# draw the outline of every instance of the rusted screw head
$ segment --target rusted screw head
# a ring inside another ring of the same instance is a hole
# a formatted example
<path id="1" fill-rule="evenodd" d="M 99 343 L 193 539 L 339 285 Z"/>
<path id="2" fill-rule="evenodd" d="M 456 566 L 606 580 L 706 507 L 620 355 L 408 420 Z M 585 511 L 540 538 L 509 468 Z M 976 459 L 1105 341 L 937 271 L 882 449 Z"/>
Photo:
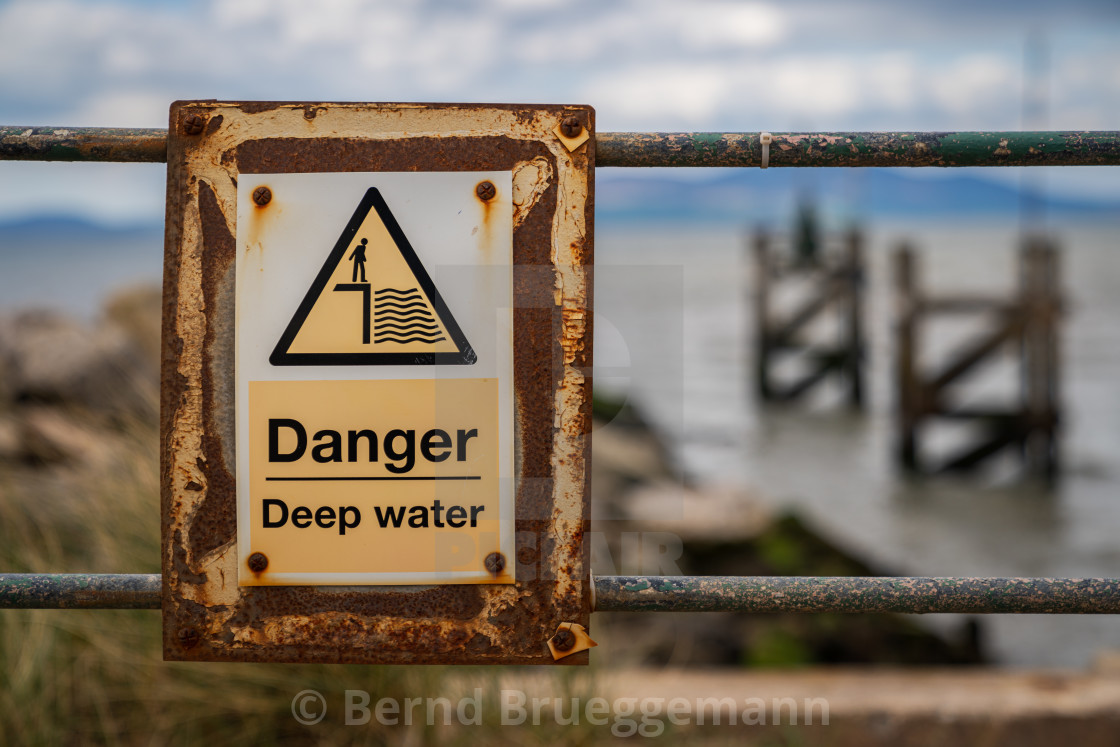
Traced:
<path id="1" fill-rule="evenodd" d="M 496 188 L 494 184 L 487 180 L 478 184 L 476 188 L 476 193 L 478 197 L 484 201 L 488 201 L 492 199 L 496 196 Z"/>
<path id="2" fill-rule="evenodd" d="M 486 556 L 484 560 L 484 565 L 487 571 L 495 575 L 499 574 L 504 570 L 506 563 L 505 557 L 501 553 L 493 552 Z"/>
<path id="3" fill-rule="evenodd" d="M 579 136 L 583 130 L 583 126 L 578 117 L 573 115 L 563 119 L 560 124 L 560 129 L 564 136 L 568 138 L 574 138 Z"/>
<path id="4" fill-rule="evenodd" d="M 182 127 L 183 131 L 186 135 L 195 136 L 201 134 L 205 126 L 206 122 L 205 118 L 197 114 L 191 114 L 184 119 Z"/>
<path id="5" fill-rule="evenodd" d="M 179 630 L 177 636 L 180 643 L 184 648 L 190 648 L 196 645 L 199 641 L 199 634 L 194 628 L 188 627 Z"/>
<path id="6" fill-rule="evenodd" d="M 255 204 L 262 207 L 268 204 L 272 198 L 272 192 L 267 186 L 261 186 L 256 188 L 252 194 L 252 198 Z"/>
<path id="7" fill-rule="evenodd" d="M 269 562 L 267 556 L 259 552 L 253 552 L 248 559 L 248 566 L 251 571 L 255 573 L 262 573 L 268 566 Z"/>
<path id="8" fill-rule="evenodd" d="M 558 630 L 551 640 L 552 645 L 558 650 L 563 651 L 570 650 L 576 644 L 576 636 L 567 628 Z"/>

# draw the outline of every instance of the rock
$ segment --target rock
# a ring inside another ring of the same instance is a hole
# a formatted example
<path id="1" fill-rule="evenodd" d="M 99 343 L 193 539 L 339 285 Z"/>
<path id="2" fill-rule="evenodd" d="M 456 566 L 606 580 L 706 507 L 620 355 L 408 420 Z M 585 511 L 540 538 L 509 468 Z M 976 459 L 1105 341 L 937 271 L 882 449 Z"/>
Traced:
<path id="1" fill-rule="evenodd" d="M 0 376 L 4 383 L 0 393 L 11 407 L 20 403 L 75 405 L 105 413 L 153 416 L 158 410 L 158 367 L 117 324 L 104 324 L 94 327 L 81 324 L 55 312 L 33 310 L 0 320 Z"/>
<path id="2" fill-rule="evenodd" d="M 60 463 L 78 463 L 86 465 L 102 465 L 110 459 L 112 441 L 98 428 L 72 417 L 59 408 L 38 406 L 23 408 L 19 424 L 20 436 L 20 446 L 17 456 L 21 462 L 39 466 Z"/>
<path id="3" fill-rule="evenodd" d="M 28 405 L 19 408 L 16 412 L 0 416 L 0 462 L 39 468 L 59 465 L 102 467 L 109 463 L 115 450 L 121 448 L 117 438 L 106 432 L 103 426 L 85 417 L 54 406 Z"/>
<path id="4" fill-rule="evenodd" d="M 660 440 L 631 408 L 596 408 L 601 416 L 612 419 L 606 428 L 599 421 L 593 436 L 591 558 L 595 575 L 858 576 L 892 575 L 888 569 L 875 569 L 795 515 L 775 512 L 770 502 L 741 488 L 690 485 L 674 476 L 673 461 Z M 910 617 L 895 615 L 696 613 L 603 613 L 597 616 L 597 634 L 620 653 L 611 665 L 742 666 L 793 666 L 817 663 L 969 664 L 984 661 L 979 623 L 965 619 L 960 629 L 947 636 L 923 629 Z"/>
<path id="5" fill-rule="evenodd" d="M 21 441 L 21 436 L 19 424 L 13 416 L 0 413 L 0 462 L 11 461 L 19 459 L 22 448 Z"/>
<path id="6" fill-rule="evenodd" d="M 104 315 L 107 323 L 119 328 L 136 347 L 158 376 L 161 347 L 162 313 L 162 290 L 157 286 L 144 285 L 122 290 L 113 295 L 105 304 Z"/>

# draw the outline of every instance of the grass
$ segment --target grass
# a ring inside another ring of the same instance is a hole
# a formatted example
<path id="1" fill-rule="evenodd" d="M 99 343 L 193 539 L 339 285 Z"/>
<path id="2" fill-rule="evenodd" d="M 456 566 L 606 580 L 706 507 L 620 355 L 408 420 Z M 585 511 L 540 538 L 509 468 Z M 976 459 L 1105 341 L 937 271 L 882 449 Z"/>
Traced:
<path id="1" fill-rule="evenodd" d="M 500 724 L 498 678 L 524 671 L 486 668 L 170 663 L 162 661 L 159 611 L 0 610 L 0 743 L 40 745 L 103 744 L 107 745 L 243 743 L 252 744 L 499 744 L 515 736 Z M 134 419 L 103 426 L 98 443 L 107 453 L 91 463 L 44 465 L 3 464 L 0 470 L 0 568 L 5 572 L 92 572 L 155 573 L 159 571 L 158 434 L 154 424 Z M 484 689 L 482 726 L 445 726 L 442 707 L 437 707 L 437 727 L 416 729 L 385 726 L 373 718 L 365 725 L 346 725 L 344 707 L 346 690 L 368 691 L 373 706 L 381 698 L 448 697 L 454 705 L 461 694 L 470 696 L 476 686 Z M 315 726 L 301 726 L 292 716 L 292 696 L 305 689 L 320 691 L 327 700 L 327 717 Z M 580 744 L 592 738 L 587 728 L 554 726 L 518 731 L 518 742 Z M 581 691 L 586 673 L 550 670 L 539 683 L 544 695 Z M 70 411 L 75 424 L 97 419 L 95 415 Z"/>

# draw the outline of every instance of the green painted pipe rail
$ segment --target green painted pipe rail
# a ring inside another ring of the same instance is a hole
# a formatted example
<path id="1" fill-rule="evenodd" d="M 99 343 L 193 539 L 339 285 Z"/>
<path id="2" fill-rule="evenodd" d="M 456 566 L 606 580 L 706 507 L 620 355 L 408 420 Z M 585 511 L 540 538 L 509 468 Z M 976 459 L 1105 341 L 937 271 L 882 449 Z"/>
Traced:
<path id="1" fill-rule="evenodd" d="M 919 166 L 952 167 L 973 166 L 1120 165 L 1120 131 L 1055 131 L 1051 132 L 896 132 L 774 133 L 769 153 L 769 167 L 818 167 Z M 759 133 L 668 133 L 606 132 L 596 134 L 597 166 L 613 167 L 760 167 L 762 151 Z M 0 160 L 166 162 L 166 129 L 77 128 L 0 126 Z"/>
<path id="2" fill-rule="evenodd" d="M 1120 131 L 1099 132 L 891 132 L 773 133 L 769 151 L 769 167 L 915 167 L 1120 165 Z M 599 133 L 596 142 L 596 166 L 761 167 L 760 133 Z"/>
<path id="3" fill-rule="evenodd" d="M 660 577 L 608 576 L 594 578 L 595 611 L 686 611 L 900 613 L 991 613 L 1120 614 L 1120 579 L 841 577 L 722 577 L 682 576 Z M 161 577 L 157 574 L 0 574 L 0 609 L 159 609 L 161 596 Z"/>
<path id="4" fill-rule="evenodd" d="M 927 613 L 1120 614 L 1120 579 L 984 578 L 861 577 L 777 577 L 673 576 L 653 577 L 613 576 L 594 578 L 594 611 L 719 611 L 758 612 Z"/>

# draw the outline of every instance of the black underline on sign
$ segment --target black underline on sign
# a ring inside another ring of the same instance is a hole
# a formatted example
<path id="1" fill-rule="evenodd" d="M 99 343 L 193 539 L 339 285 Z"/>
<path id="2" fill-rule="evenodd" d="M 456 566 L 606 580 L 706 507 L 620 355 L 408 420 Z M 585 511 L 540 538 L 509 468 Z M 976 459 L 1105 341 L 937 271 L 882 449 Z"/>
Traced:
<path id="1" fill-rule="evenodd" d="M 266 477 L 265 481 L 397 481 L 401 480 L 406 481 L 458 480 L 480 480 L 481 476 L 366 476 L 344 477 Z"/>

